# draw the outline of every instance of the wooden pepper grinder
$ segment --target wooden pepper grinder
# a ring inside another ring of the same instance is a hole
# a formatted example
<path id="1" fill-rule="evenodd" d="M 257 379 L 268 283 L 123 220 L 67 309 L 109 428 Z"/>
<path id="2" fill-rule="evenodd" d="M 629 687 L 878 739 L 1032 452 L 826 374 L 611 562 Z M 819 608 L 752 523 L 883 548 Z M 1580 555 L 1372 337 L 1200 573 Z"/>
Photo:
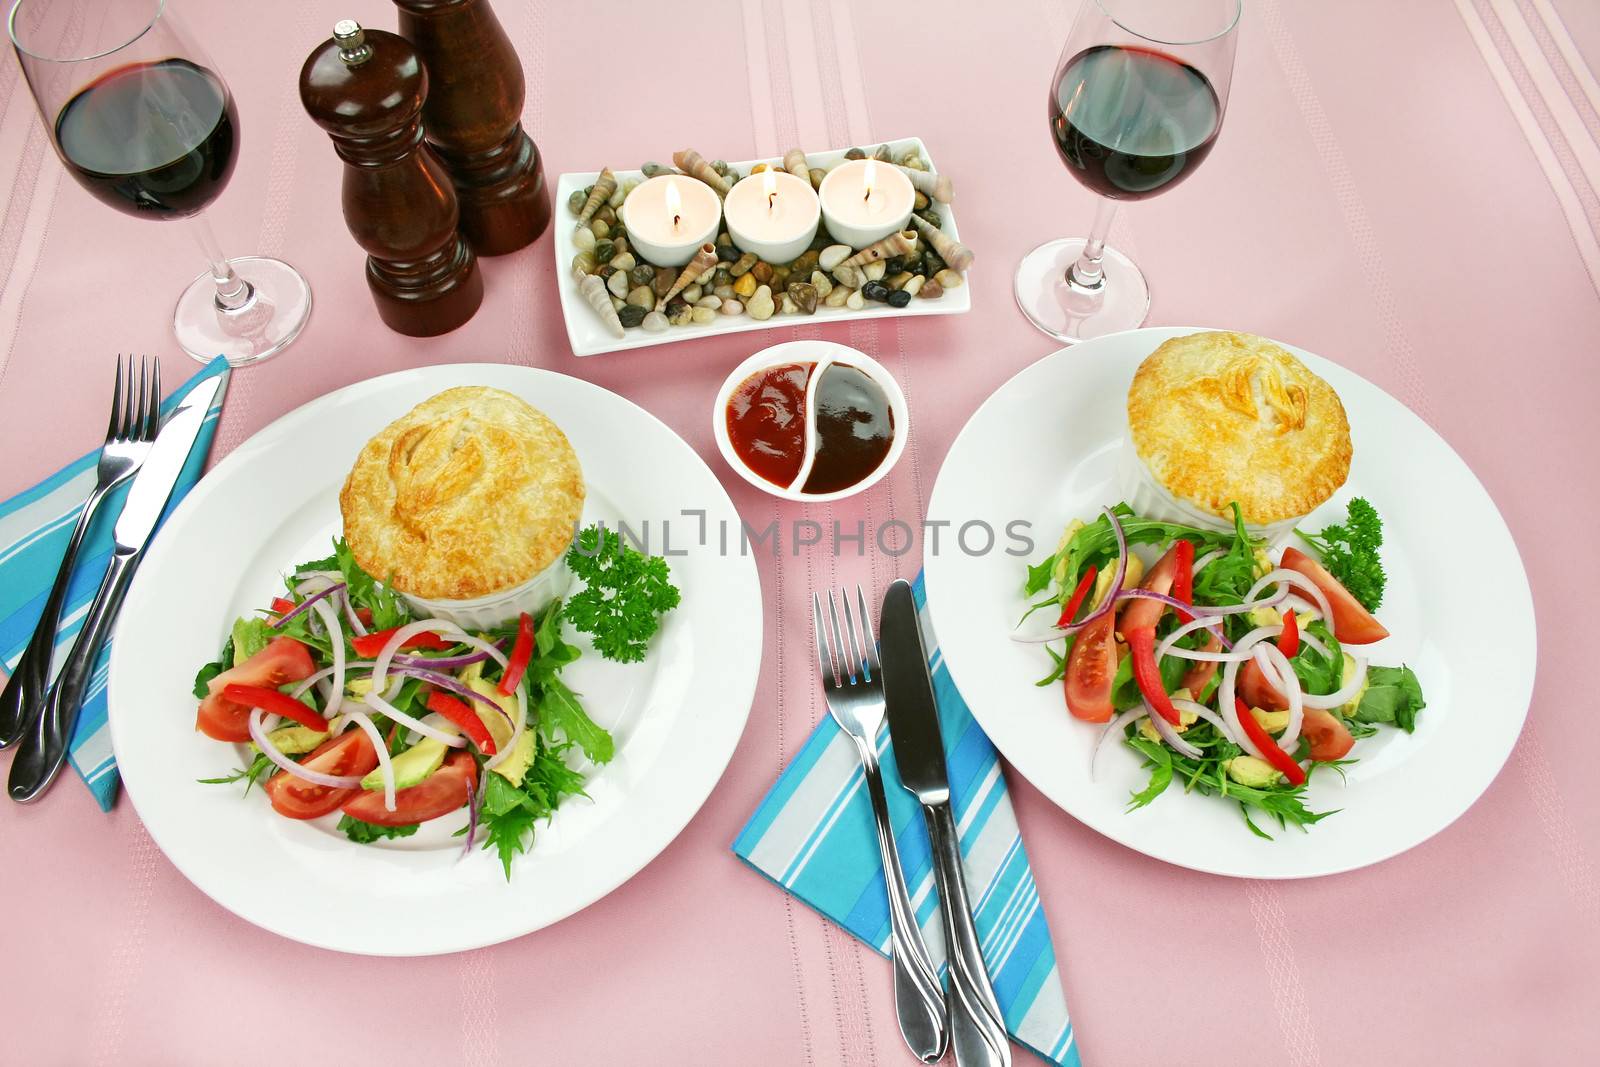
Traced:
<path id="1" fill-rule="evenodd" d="M 459 206 L 445 170 L 426 145 L 419 117 L 428 93 L 428 75 L 414 48 L 400 36 L 382 31 L 364 31 L 355 21 L 343 20 L 334 26 L 334 36 L 311 53 L 301 71 L 299 89 L 306 112 L 330 135 L 345 166 L 342 191 L 343 212 L 349 230 L 368 255 L 366 277 L 381 319 L 392 329 L 411 336 L 434 336 L 454 329 L 469 320 L 482 302 L 483 285 L 474 254 L 458 233 Z"/>
<path id="2" fill-rule="evenodd" d="M 433 82 L 424 111 L 426 135 L 449 171 L 461 201 L 461 230 L 478 254 L 492 256 L 511 252 L 533 242 L 550 223 L 551 205 L 539 151 L 520 124 L 525 88 L 522 65 L 488 0 L 397 0 L 400 33 L 418 49 Z"/>

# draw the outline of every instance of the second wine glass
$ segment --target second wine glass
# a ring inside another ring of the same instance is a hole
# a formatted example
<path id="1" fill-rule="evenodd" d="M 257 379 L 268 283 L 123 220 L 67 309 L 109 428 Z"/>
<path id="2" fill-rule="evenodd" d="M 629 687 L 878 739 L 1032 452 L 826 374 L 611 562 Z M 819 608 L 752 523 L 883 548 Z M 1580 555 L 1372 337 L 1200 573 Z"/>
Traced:
<path id="1" fill-rule="evenodd" d="M 1068 344 L 1142 325 L 1150 307 L 1150 288 L 1132 259 L 1105 244 L 1119 202 L 1149 198 L 1178 184 L 1209 154 L 1221 127 L 1230 84 L 1242 0 L 1086 0 L 1064 45 L 1051 84 L 1047 113 L 1056 149 L 1071 175 L 1101 197 L 1089 237 L 1052 240 L 1028 253 L 1019 266 L 1013 287 L 1018 306 L 1037 328 Z"/>

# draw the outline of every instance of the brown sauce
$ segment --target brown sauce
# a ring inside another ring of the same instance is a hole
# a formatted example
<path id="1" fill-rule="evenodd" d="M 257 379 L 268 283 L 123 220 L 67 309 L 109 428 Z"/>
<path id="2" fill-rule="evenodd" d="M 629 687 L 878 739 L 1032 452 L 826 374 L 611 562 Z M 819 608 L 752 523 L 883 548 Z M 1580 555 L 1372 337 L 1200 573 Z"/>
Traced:
<path id="1" fill-rule="evenodd" d="M 805 395 L 815 363 L 794 363 L 772 367 L 754 374 L 739 385 L 729 398 L 726 414 L 726 425 L 732 449 L 752 472 L 784 489 L 791 485 L 800 472 L 805 456 L 806 414 Z"/>
<path id="2" fill-rule="evenodd" d="M 889 400 L 881 387 L 864 371 L 850 364 L 832 363 L 823 370 L 815 392 L 817 442 L 815 460 L 801 492 L 809 494 L 823 494 L 847 489 L 863 481 L 876 471 L 888 454 L 895 432 Z"/>

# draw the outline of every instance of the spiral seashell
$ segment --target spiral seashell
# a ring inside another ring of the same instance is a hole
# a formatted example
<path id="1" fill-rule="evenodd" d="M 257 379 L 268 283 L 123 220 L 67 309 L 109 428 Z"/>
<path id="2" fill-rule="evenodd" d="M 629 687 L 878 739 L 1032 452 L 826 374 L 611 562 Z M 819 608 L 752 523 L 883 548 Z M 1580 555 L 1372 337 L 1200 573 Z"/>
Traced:
<path id="1" fill-rule="evenodd" d="M 598 275 L 588 274 L 575 274 L 580 293 L 591 306 L 614 337 L 620 339 L 626 336 L 616 309 L 611 301 L 611 295 L 605 282 Z"/>
<path id="2" fill-rule="evenodd" d="M 858 252 L 843 262 L 843 267 L 858 267 L 908 253 L 917 248 L 918 236 L 915 231 L 906 230 L 897 232 Z"/>
<path id="3" fill-rule="evenodd" d="M 933 226 L 913 213 L 911 221 L 928 241 L 938 255 L 951 268 L 957 271 L 965 271 L 970 265 L 975 257 L 971 249 L 945 234 L 942 230 Z"/>
<path id="4" fill-rule="evenodd" d="M 575 233 L 586 226 L 599 209 L 607 203 L 617 188 L 617 181 L 608 167 L 602 169 L 591 190 L 579 214 Z"/>
<path id="5" fill-rule="evenodd" d="M 948 176 L 897 165 L 899 170 L 907 176 L 914 189 L 938 203 L 951 203 L 953 198 L 953 184 Z"/>
<path id="6" fill-rule="evenodd" d="M 699 180 L 712 187 L 720 197 L 726 197 L 731 188 L 731 184 L 697 152 L 691 148 L 673 153 L 673 162 L 686 174 Z"/>
<path id="7" fill-rule="evenodd" d="M 680 292 L 695 282 L 699 276 L 715 268 L 718 260 L 715 244 L 707 243 L 701 247 L 694 257 L 683 269 L 670 289 L 658 299 L 655 309 L 659 311 Z"/>
<path id="8" fill-rule="evenodd" d="M 784 154 L 783 163 L 784 169 L 804 181 L 809 182 L 809 168 L 805 154 L 800 148 L 792 148 Z"/>

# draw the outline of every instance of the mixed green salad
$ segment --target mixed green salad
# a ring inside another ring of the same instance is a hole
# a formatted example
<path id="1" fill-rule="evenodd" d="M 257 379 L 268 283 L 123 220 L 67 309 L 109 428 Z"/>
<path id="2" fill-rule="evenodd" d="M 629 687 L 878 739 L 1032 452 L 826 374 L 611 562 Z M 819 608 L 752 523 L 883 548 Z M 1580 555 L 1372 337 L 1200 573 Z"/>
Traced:
<path id="1" fill-rule="evenodd" d="M 250 745 L 250 765 L 205 784 L 261 783 L 274 811 L 290 819 L 314 819 L 340 812 L 338 828 L 359 844 L 413 835 L 421 824 L 467 808 L 464 853 L 478 841 L 498 854 L 509 879 L 512 857 L 530 847 L 535 823 L 548 819 L 565 799 L 583 794 L 584 774 L 569 764 L 578 752 L 597 765 L 611 760 L 615 744 L 560 675 L 581 653 L 563 637 L 567 625 L 588 634 L 600 655 L 623 663 L 643 660 L 663 614 L 676 607 L 680 598 L 665 561 L 636 551 L 615 531 L 593 526 L 577 534 L 567 562 L 583 586 L 569 598 L 493 630 L 469 633 L 451 621 L 415 617 L 391 586 L 362 571 L 341 539 L 330 556 L 298 566 L 285 581 L 286 595 L 234 624 L 217 660 L 202 666 L 194 682 L 198 729 L 216 741 Z"/>
<path id="2" fill-rule="evenodd" d="M 1027 571 L 1028 618 L 1048 611 L 1054 625 L 1016 637 L 1044 645 L 1055 665 L 1039 686 L 1060 684 L 1073 717 L 1106 725 L 1091 761 L 1090 776 L 1113 738 L 1139 754 L 1150 773 L 1148 784 L 1132 795 L 1130 809 L 1147 806 L 1177 781 L 1184 790 L 1236 801 L 1251 832 L 1268 838 L 1255 816 L 1304 829 L 1333 813 L 1306 807 L 1306 783 L 1317 768 L 1346 766 L 1356 742 L 1386 728 L 1412 731 L 1426 701 L 1410 667 L 1369 665 L 1359 648 L 1389 636 L 1374 614 L 1384 593 L 1381 519 L 1369 502 L 1358 497 L 1349 503 L 1347 521 L 1301 537 L 1311 554 L 1289 545 L 1276 554 L 1248 534 L 1236 505 L 1230 534 L 1144 518 L 1121 503 L 1092 520 L 1069 523 L 1054 554 Z M 1147 566 L 1133 546 L 1153 546 L 1155 562 Z"/>

